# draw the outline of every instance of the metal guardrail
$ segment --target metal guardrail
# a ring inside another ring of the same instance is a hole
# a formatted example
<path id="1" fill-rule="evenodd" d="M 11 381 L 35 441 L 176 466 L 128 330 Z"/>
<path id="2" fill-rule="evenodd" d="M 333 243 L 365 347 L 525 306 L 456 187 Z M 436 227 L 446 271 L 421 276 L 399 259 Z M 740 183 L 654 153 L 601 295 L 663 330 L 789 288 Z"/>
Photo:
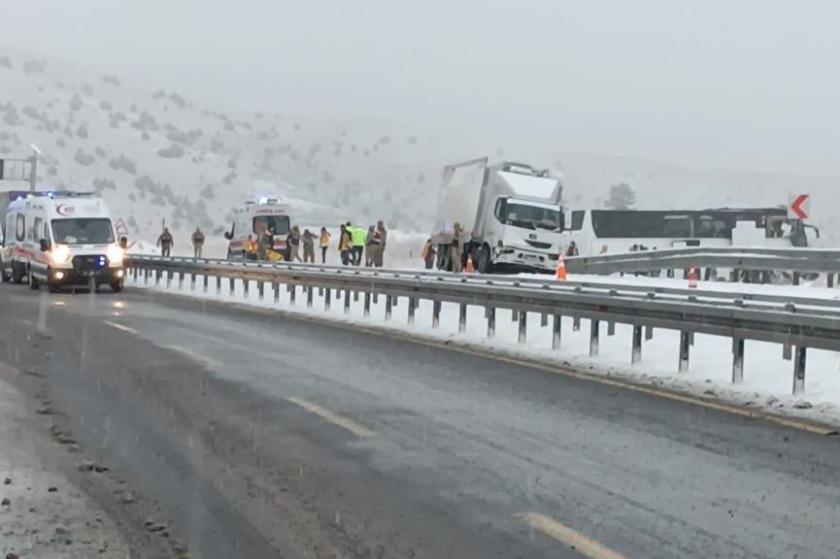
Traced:
<path id="1" fill-rule="evenodd" d="M 808 273 L 827 273 L 833 280 L 833 274 L 840 273 L 840 250 L 830 249 L 792 248 L 788 249 L 760 247 L 692 247 L 694 248 L 663 249 L 567 258 L 565 262 L 568 271 L 573 273 L 604 274 L 646 272 L 661 270 L 685 269 L 689 267 L 763 271 L 789 272 L 793 274 Z"/>
<path id="2" fill-rule="evenodd" d="M 189 274 L 192 289 L 196 289 L 196 278 L 201 277 L 206 292 L 212 279 L 219 293 L 226 278 L 231 295 L 237 282 L 242 280 L 246 294 L 254 281 L 260 296 L 264 297 L 266 283 L 272 287 L 275 301 L 279 300 L 280 285 L 285 286 L 294 305 L 299 287 L 312 307 L 315 288 L 325 290 L 324 304 L 329 309 L 334 289 L 337 301 L 342 292 L 345 312 L 350 312 L 351 294 L 355 300 L 363 293 L 365 315 L 370 313 L 372 299 L 385 296 L 385 319 L 391 319 L 393 308 L 401 297 L 408 301 L 408 322 L 413 324 L 419 299 L 432 300 L 433 326 L 438 326 L 442 302 L 459 304 L 459 332 L 466 328 L 468 304 L 485 308 L 488 338 L 495 336 L 496 309 L 509 309 L 517 316 L 520 344 L 527 340 L 527 313 L 541 313 L 544 327 L 552 316 L 552 348 L 559 348 L 561 343 L 561 317 L 570 316 L 578 328 L 582 319 L 590 320 L 590 355 L 597 355 L 602 322 L 607 322 L 609 336 L 617 323 L 633 325 L 632 363 L 641 362 L 642 338 L 651 339 L 656 328 L 675 330 L 681 332 L 678 363 L 680 371 L 687 371 L 694 333 L 730 337 L 733 341 L 732 381 L 737 384 L 743 380 L 744 341 L 748 339 L 782 344 L 784 358 L 792 358 L 795 345 L 793 393 L 803 392 L 807 347 L 840 351 L 840 304 L 816 298 L 800 297 L 795 301 L 779 296 L 751 296 L 717 291 L 692 289 L 690 293 L 675 289 L 578 282 L 554 282 L 540 279 L 363 268 L 348 268 L 282 263 L 277 264 L 220 260 L 131 256 L 125 262 L 134 280 L 159 283 L 163 278 L 169 286 L 177 274 L 180 285 Z"/>

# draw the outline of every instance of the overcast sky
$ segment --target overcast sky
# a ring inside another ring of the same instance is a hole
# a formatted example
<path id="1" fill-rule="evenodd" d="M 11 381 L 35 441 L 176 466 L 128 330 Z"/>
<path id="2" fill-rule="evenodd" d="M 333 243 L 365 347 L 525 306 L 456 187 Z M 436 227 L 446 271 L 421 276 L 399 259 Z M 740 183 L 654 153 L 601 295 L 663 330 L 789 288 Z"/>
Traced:
<path id="1" fill-rule="evenodd" d="M 685 1 L 663 0 L 530 0 L 509 1 L 425 0 L 417 2 L 398 0 L 44 0 L 0 0 L 0 45 L 83 64 L 96 71 L 115 73 L 132 81 L 164 86 L 232 108 L 355 117 L 378 116 L 489 138 L 510 150 L 532 145 L 568 150 L 635 156 L 707 167 L 840 175 L 840 2 L 827 0 L 774 1 L 770 0 Z"/>

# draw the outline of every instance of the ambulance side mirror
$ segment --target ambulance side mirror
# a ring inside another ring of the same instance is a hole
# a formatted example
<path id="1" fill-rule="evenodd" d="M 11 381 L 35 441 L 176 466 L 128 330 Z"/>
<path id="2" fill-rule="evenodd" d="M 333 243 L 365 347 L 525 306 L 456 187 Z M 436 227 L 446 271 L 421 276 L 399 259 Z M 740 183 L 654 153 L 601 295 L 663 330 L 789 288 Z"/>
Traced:
<path id="1" fill-rule="evenodd" d="M 40 245 L 40 249 L 43 253 L 47 251 L 51 248 L 47 239 L 41 239 L 39 245 Z"/>
<path id="2" fill-rule="evenodd" d="M 225 233 L 224 231 L 224 238 L 227 240 L 231 240 L 232 238 L 232 237 L 231 233 L 226 231 Z"/>
<path id="3" fill-rule="evenodd" d="M 127 237 L 123 236 L 124 237 L 121 237 L 119 241 L 119 245 L 122 249 L 126 250 L 128 247 L 128 241 Z"/>

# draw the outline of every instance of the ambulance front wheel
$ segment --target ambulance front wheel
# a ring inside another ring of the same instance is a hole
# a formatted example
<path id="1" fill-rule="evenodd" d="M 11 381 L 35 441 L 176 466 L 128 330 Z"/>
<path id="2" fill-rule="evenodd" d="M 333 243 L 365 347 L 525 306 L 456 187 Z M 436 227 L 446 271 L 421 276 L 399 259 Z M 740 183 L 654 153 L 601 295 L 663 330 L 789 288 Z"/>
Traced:
<path id="1" fill-rule="evenodd" d="M 114 293 L 118 293 L 122 291 L 123 289 L 123 280 L 121 279 L 111 283 L 110 286 L 112 290 Z"/>

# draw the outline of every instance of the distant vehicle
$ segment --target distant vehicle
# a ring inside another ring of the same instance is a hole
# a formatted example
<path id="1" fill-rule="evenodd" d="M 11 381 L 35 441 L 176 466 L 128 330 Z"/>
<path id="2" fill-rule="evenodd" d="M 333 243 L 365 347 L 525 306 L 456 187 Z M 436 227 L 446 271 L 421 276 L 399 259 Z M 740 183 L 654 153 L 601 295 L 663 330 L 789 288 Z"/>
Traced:
<path id="1" fill-rule="evenodd" d="M 564 220 L 565 225 L 562 237 L 564 247 L 575 241 L 581 256 L 637 250 L 706 246 L 805 247 L 809 245 L 807 230 L 813 230 L 815 238 L 819 238 L 819 229 L 798 219 L 789 219 L 785 206 L 762 208 L 724 208 L 700 210 L 674 210 L 660 211 L 638 210 L 571 210 Z"/>
<path id="2" fill-rule="evenodd" d="M 559 253 L 563 215 L 561 209 L 562 183 L 547 170 L 540 170 L 526 164 L 507 161 L 491 165 L 486 157 L 445 167 L 432 239 L 437 251 L 439 267 L 451 269 L 450 256 L 455 222 L 462 226 L 463 262 L 471 255 L 477 271 L 484 273 L 521 270 L 532 271 L 554 271 Z"/>
<path id="3" fill-rule="evenodd" d="M 281 203 L 275 198 L 261 197 L 255 200 L 246 202 L 233 210 L 233 220 L 230 230 L 224 233 L 225 238 L 229 241 L 227 255 L 227 259 L 246 259 L 244 248 L 249 235 L 255 242 L 268 227 L 273 231 L 273 250 L 284 255 L 286 251 L 286 239 L 291 227 L 289 206 Z"/>
<path id="4" fill-rule="evenodd" d="M 32 289 L 38 289 L 41 283 L 46 283 L 51 291 L 57 291 L 66 286 L 88 286 L 92 280 L 97 288 L 102 284 L 108 284 L 114 292 L 122 291 L 124 283 L 123 250 L 116 241 L 110 213 L 103 199 L 96 194 L 66 191 L 44 192 L 26 192 L 16 191 L 0 194 L 0 208 L 5 210 L 2 225 L 3 248 L 0 252 L 0 269 L 3 281 L 22 283 L 26 279 Z"/>

